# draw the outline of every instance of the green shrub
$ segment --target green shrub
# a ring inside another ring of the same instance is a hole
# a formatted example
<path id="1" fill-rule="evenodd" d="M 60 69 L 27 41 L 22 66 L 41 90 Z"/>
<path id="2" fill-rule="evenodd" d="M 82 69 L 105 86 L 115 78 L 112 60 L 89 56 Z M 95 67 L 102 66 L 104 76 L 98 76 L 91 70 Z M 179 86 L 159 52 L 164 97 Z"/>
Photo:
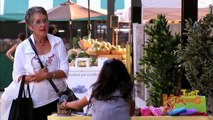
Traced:
<path id="1" fill-rule="evenodd" d="M 180 42 L 180 36 L 181 35 L 177 34 L 172 35 L 171 31 L 169 30 L 170 26 L 169 27 L 168 22 L 165 17 L 166 16 L 160 15 L 158 15 L 156 20 L 155 18 L 153 21 L 153 25 L 150 26 L 146 25 L 145 28 L 145 32 L 149 37 L 144 47 L 144 55 L 140 60 L 139 64 L 141 67 L 135 76 L 135 79 L 144 83 L 148 88 L 149 96 L 147 101 L 147 105 L 152 105 L 157 107 L 162 106 L 162 94 L 175 94 L 177 91 L 177 82 L 176 78 L 179 76 L 178 71 L 179 69 L 177 61 L 178 58 L 176 53 L 177 47 L 176 49 L 177 46 Z"/>
<path id="2" fill-rule="evenodd" d="M 185 33 L 188 37 L 186 45 L 180 46 L 179 55 L 179 60 L 183 63 L 182 65 L 186 71 L 186 77 L 190 84 L 192 88 L 192 89 L 196 89 L 199 90 L 201 95 L 205 95 L 207 99 L 207 110 L 209 114 L 213 114 L 213 104 L 212 106 L 213 100 L 213 15 L 211 14 L 207 14 L 203 19 L 199 21 L 192 24 L 192 21 L 188 20 L 186 22 L 186 30 L 187 32 Z"/>

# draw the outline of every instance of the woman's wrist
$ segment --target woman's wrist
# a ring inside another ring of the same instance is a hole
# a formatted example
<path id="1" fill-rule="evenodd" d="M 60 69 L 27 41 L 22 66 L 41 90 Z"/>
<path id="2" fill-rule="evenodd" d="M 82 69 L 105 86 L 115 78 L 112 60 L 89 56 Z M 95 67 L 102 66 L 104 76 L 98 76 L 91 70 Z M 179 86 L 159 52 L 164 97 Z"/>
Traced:
<path id="1" fill-rule="evenodd" d="M 56 73 L 52 72 L 51 71 L 49 79 L 54 79 L 55 78 L 55 74 Z"/>

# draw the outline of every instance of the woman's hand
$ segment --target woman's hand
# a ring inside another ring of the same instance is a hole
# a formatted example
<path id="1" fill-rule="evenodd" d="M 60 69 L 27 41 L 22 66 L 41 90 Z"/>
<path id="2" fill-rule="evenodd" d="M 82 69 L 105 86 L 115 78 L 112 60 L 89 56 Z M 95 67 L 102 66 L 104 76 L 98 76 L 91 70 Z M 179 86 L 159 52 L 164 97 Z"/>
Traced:
<path id="1" fill-rule="evenodd" d="M 34 75 L 26 75 L 25 78 L 25 83 L 29 83 L 32 82 L 35 77 Z M 22 76 L 21 75 L 18 79 L 18 81 L 21 81 L 22 80 Z"/>
<path id="2" fill-rule="evenodd" d="M 43 67 L 45 68 L 41 69 L 33 75 L 29 75 L 31 76 L 31 79 L 28 81 L 32 82 L 31 81 L 37 82 L 41 82 L 40 81 L 48 79 L 48 75 L 49 73 L 47 67 Z"/>
<path id="3" fill-rule="evenodd" d="M 36 75 L 26 75 L 25 79 L 25 83 L 29 83 L 32 82 L 35 76 Z"/>

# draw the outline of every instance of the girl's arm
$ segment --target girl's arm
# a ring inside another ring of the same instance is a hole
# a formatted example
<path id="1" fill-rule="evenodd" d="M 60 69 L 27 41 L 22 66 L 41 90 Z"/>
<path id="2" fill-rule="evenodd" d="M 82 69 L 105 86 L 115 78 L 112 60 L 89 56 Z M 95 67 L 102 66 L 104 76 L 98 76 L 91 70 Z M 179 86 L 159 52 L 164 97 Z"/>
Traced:
<path id="1" fill-rule="evenodd" d="M 15 52 L 17 45 L 16 43 L 15 45 L 14 45 L 6 52 L 6 56 L 12 61 L 14 61 L 14 57 L 11 55 Z"/>
<path id="2" fill-rule="evenodd" d="M 82 99 L 70 102 L 66 102 L 66 101 L 61 104 L 60 107 L 62 109 L 70 108 L 78 110 L 82 109 L 84 107 L 89 104 L 89 101 L 88 101 L 86 96 L 85 95 Z"/>

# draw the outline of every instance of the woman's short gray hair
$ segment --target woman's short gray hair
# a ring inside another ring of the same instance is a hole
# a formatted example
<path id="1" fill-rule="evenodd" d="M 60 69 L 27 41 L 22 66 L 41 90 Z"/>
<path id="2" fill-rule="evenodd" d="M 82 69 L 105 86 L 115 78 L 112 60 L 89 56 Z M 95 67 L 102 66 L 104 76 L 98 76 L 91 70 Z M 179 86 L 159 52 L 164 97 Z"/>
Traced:
<path id="1" fill-rule="evenodd" d="M 36 13 L 40 13 L 48 17 L 47 12 L 43 7 L 39 7 L 35 6 L 36 7 L 32 7 L 28 9 L 25 15 L 25 21 L 27 25 L 32 25 L 33 23 L 33 15 Z"/>

